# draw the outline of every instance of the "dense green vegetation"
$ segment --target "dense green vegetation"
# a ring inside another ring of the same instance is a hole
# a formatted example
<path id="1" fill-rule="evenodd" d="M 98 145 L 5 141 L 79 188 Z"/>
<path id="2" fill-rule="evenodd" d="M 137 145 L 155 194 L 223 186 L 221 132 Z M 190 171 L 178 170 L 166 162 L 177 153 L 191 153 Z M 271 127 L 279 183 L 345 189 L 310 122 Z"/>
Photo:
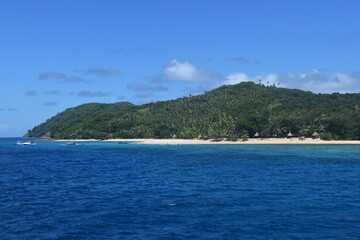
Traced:
<path id="1" fill-rule="evenodd" d="M 290 130 L 294 136 L 311 136 L 314 131 L 321 133 L 323 139 L 360 139 L 360 94 L 316 94 L 305 91 L 267 86 L 247 82 L 229 86 L 224 86 L 197 96 L 180 98 L 175 100 L 152 103 L 137 106 L 126 102 L 111 104 L 90 103 L 71 108 L 55 116 L 29 131 L 27 135 L 31 137 L 47 136 L 53 138 L 96 138 L 100 139 L 109 138 L 193 138 L 197 137 L 222 138 L 236 139 L 240 137 L 252 136 L 257 132 L 263 137 L 285 137 Z"/>

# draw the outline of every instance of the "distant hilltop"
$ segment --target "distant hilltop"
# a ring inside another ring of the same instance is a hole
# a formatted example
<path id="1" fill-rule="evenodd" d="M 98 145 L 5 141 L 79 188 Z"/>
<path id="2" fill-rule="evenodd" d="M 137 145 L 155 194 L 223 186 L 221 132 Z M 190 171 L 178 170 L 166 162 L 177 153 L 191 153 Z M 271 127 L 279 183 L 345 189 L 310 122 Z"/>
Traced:
<path id="1" fill-rule="evenodd" d="M 122 102 L 111 104 L 90 103 L 67 109 L 27 132 L 26 137 L 47 137 L 59 139 L 85 139 L 132 138 L 225 138 L 233 140 L 250 137 L 275 137 L 298 136 L 309 137 L 317 132 L 324 140 L 360 139 L 360 94 L 315 94 L 311 92 L 293 89 L 280 88 L 247 82 L 243 82 L 236 85 L 226 85 L 197 96 L 185 97 L 174 100 L 137 105 L 127 102 Z"/>

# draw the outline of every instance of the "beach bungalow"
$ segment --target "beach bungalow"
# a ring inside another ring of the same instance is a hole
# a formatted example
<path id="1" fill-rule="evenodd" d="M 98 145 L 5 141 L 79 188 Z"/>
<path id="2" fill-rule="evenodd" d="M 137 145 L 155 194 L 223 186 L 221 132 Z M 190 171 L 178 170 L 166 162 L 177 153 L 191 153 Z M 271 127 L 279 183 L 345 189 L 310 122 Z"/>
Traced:
<path id="1" fill-rule="evenodd" d="M 259 133 L 257 131 L 254 135 L 254 139 L 255 138 L 259 137 Z"/>
<path id="2" fill-rule="evenodd" d="M 289 133 L 287 135 L 288 139 L 289 138 L 293 137 L 293 135 L 290 130 Z"/>
<path id="3" fill-rule="evenodd" d="M 315 131 L 312 135 L 312 138 L 315 139 L 320 137 L 320 134 L 319 133 Z"/>

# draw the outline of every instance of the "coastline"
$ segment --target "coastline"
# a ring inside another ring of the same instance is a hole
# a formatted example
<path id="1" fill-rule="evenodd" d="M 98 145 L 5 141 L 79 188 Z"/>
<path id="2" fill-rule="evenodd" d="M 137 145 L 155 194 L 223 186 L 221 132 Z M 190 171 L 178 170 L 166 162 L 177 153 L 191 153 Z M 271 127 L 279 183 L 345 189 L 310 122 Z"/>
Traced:
<path id="1" fill-rule="evenodd" d="M 46 141 L 61 142 L 70 142 L 68 141 L 77 142 L 130 142 L 134 142 L 138 144 L 146 144 L 169 145 L 204 144 L 231 144 L 229 145 L 237 144 L 244 145 L 251 144 L 249 145 L 256 144 L 309 144 L 344 145 L 350 144 L 355 145 L 360 144 L 360 140 L 332 140 L 328 141 L 317 139 L 308 138 L 301 140 L 298 138 L 268 138 L 264 139 L 256 138 L 251 138 L 246 141 L 225 141 L 213 142 L 210 140 L 184 139 L 108 139 L 104 140 L 94 139 L 64 139 L 48 140 Z"/>

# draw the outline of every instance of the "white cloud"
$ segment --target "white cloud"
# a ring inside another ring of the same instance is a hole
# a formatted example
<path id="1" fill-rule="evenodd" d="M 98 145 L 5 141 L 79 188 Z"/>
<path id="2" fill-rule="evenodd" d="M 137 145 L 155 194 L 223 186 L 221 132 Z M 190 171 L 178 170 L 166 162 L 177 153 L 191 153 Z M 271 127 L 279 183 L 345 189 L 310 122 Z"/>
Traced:
<path id="1" fill-rule="evenodd" d="M 8 125 L 0 125 L 0 131 L 6 130 L 10 127 Z"/>
<path id="2" fill-rule="evenodd" d="M 261 83 L 266 84 L 271 84 L 269 85 L 277 84 L 278 82 L 278 75 L 273 73 L 269 74 L 265 74 L 259 75 L 252 77 L 247 76 L 245 73 L 233 73 L 226 77 L 225 76 L 225 80 L 222 82 L 222 86 L 224 84 L 229 85 L 233 85 L 242 82 L 246 82 L 251 81 L 257 83 L 261 80 Z"/>
<path id="3" fill-rule="evenodd" d="M 187 61 L 181 62 L 175 59 L 174 59 L 170 61 L 170 62 L 164 69 L 163 73 L 160 77 L 156 77 L 155 81 L 165 81 L 170 80 L 177 81 L 190 82 L 205 81 L 210 80 L 218 76 L 215 72 L 195 67 L 195 66 L 188 62 Z"/>
<path id="4" fill-rule="evenodd" d="M 352 93 L 356 92 L 360 92 L 360 78 L 359 74 L 336 73 L 329 75 L 322 72 L 316 69 L 303 73 L 294 73 L 278 74 L 274 73 L 268 74 L 263 74 L 252 77 L 249 76 L 244 73 L 234 73 L 224 78 L 226 79 L 220 84 L 227 84 L 231 85 L 236 84 L 242 82 L 250 81 L 258 83 L 260 79 L 262 84 L 269 84 L 271 85 L 280 83 L 281 87 L 301 89 L 318 93 L 328 93 L 339 92 L 343 93 L 347 92 Z"/>
<path id="5" fill-rule="evenodd" d="M 226 79 L 223 83 L 223 84 L 228 85 L 232 85 L 237 84 L 241 82 L 253 81 L 244 73 L 234 73 L 226 77 Z"/>
<path id="6" fill-rule="evenodd" d="M 355 74 L 336 73 L 329 75 L 323 73 L 323 72 L 314 69 L 310 71 L 302 74 L 290 73 L 280 76 L 279 80 L 284 87 L 293 88 L 297 88 L 310 91 L 322 93 L 326 93 L 339 92 L 343 93 L 348 92 L 360 92 L 360 77 Z"/>

